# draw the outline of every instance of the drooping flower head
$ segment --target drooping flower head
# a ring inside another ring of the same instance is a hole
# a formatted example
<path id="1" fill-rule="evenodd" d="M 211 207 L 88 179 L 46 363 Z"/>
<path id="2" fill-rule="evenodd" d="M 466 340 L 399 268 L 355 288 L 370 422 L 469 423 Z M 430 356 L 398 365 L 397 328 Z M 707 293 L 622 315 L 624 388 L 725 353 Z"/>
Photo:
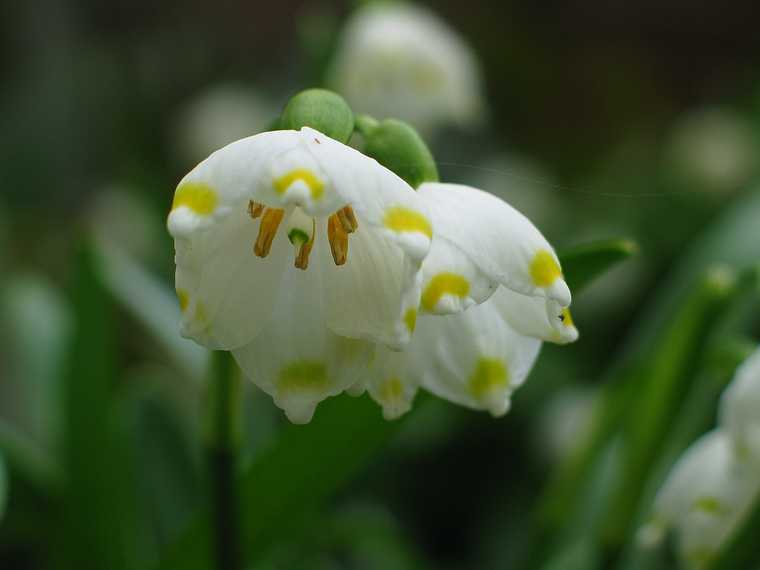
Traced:
<path id="1" fill-rule="evenodd" d="M 292 98 L 279 120 L 291 129 L 264 133 L 232 143 L 199 164 L 178 185 L 168 223 L 176 248 L 176 287 L 183 313 L 182 332 L 208 348 L 230 350 L 242 368 L 297 424 L 309 421 L 319 400 L 346 390 L 359 394 L 365 389 L 382 405 L 385 417 L 394 419 L 408 410 L 419 386 L 456 403 L 502 415 L 508 410 L 510 394 L 525 380 L 544 340 L 563 344 L 578 337 L 568 310 L 571 297 L 554 250 L 527 218 L 493 195 L 466 186 L 438 183 L 435 163 L 425 144 L 411 127 L 395 120 L 356 119 L 339 96 L 322 90 L 308 90 Z M 299 126 L 314 121 L 344 141 L 360 129 L 367 156 L 313 128 Z"/>
<path id="2" fill-rule="evenodd" d="M 410 315 L 416 312 L 419 302 L 420 268 L 430 246 L 433 229 L 421 199 L 403 180 L 370 158 L 310 128 L 265 133 L 237 141 L 211 155 L 183 178 L 177 188 L 167 225 L 176 245 L 176 285 L 183 311 L 182 333 L 209 348 L 231 350 L 245 371 L 296 421 L 308 421 L 317 402 L 346 388 L 355 380 L 343 360 L 355 361 L 363 350 L 356 341 L 363 339 L 397 348 L 410 340 Z"/>
<path id="3" fill-rule="evenodd" d="M 370 393 L 384 408 L 386 417 L 395 417 L 408 410 L 416 389 L 422 387 L 443 398 L 476 409 L 484 409 L 499 417 L 508 411 L 512 392 L 524 382 L 538 354 L 542 340 L 562 344 L 574 341 L 578 335 L 568 309 L 571 297 L 554 250 L 527 218 L 493 195 L 467 186 L 439 183 L 423 183 L 417 190 L 429 212 L 436 231 L 430 252 L 423 264 L 421 315 L 409 347 L 401 354 L 384 353 L 370 371 L 367 387 Z"/>

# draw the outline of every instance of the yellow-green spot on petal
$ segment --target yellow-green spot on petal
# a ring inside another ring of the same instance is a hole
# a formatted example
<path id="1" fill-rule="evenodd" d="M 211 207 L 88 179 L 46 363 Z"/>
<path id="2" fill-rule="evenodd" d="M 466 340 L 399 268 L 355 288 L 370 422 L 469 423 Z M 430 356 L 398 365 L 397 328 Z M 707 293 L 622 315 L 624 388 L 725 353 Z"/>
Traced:
<path id="1" fill-rule="evenodd" d="M 404 391 L 402 382 L 399 378 L 393 377 L 385 381 L 382 385 L 379 392 L 379 399 L 383 402 L 387 402 L 389 403 L 398 401 L 402 399 Z"/>
<path id="2" fill-rule="evenodd" d="M 208 315 L 205 304 L 199 301 L 195 306 L 195 311 L 194 318 L 196 322 L 202 325 L 207 328 L 210 326 Z"/>
<path id="3" fill-rule="evenodd" d="M 468 382 L 470 392 L 475 399 L 480 400 L 486 400 L 494 391 L 507 389 L 509 382 L 509 372 L 503 361 L 497 358 L 481 357 L 477 363 L 475 369 Z"/>
<path id="4" fill-rule="evenodd" d="M 403 320 L 406 326 L 410 333 L 414 332 L 416 325 L 418 311 L 414 308 L 409 308 L 404 315 Z"/>
<path id="5" fill-rule="evenodd" d="M 180 289 L 176 289 L 176 293 L 179 303 L 180 311 L 185 312 L 189 304 L 189 295 L 186 290 Z"/>
<path id="6" fill-rule="evenodd" d="M 443 272 L 436 275 L 431 279 L 424 291 L 421 298 L 422 306 L 428 311 L 432 312 L 439 301 L 444 295 L 449 294 L 463 298 L 469 293 L 470 285 L 466 278 L 459 274 L 447 272 Z"/>
<path id="7" fill-rule="evenodd" d="M 217 194 L 211 186 L 205 183 L 199 182 L 186 182 L 179 185 L 175 192 L 171 210 L 184 206 L 191 210 L 198 215 L 205 216 L 212 214 L 216 209 L 218 202 L 218 198 Z"/>
<path id="8" fill-rule="evenodd" d="M 273 184 L 275 189 L 278 194 L 284 194 L 290 187 L 293 183 L 300 180 L 308 187 L 311 194 L 312 199 L 316 200 L 322 197 L 324 190 L 324 184 L 321 179 L 308 169 L 301 168 L 293 170 L 282 176 L 274 180 Z"/>
<path id="9" fill-rule="evenodd" d="M 311 391 L 309 390 L 321 391 L 326 390 L 328 386 L 328 378 L 326 368 L 324 364 L 318 361 L 305 360 L 301 360 L 292 363 L 281 370 L 277 383 L 277 386 L 280 391 Z"/>
<path id="10" fill-rule="evenodd" d="M 724 508 L 720 501 L 716 498 L 711 496 L 703 496 L 696 500 L 693 505 L 693 508 L 704 513 L 719 516 L 724 512 Z"/>
<path id="11" fill-rule="evenodd" d="M 574 323 L 570 312 L 568 308 L 563 308 L 561 312 L 561 318 L 562 322 L 565 327 L 574 327 Z"/>
<path id="12" fill-rule="evenodd" d="M 562 275 L 561 270 L 553 255 L 547 250 L 539 250 L 531 261 L 529 271 L 534 284 L 538 287 L 548 287 L 552 285 L 556 279 Z"/>
<path id="13" fill-rule="evenodd" d="M 432 239 L 432 227 L 430 222 L 425 216 L 418 212 L 402 207 L 392 207 L 385 212 L 383 226 L 395 232 L 418 232 L 423 234 Z"/>

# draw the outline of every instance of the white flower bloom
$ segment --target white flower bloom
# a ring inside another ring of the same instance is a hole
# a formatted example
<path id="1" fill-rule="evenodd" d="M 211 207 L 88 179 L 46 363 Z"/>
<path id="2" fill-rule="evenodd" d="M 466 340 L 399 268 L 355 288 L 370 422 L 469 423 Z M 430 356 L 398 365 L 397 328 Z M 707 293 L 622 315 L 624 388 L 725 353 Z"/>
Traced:
<path id="1" fill-rule="evenodd" d="M 420 197 L 402 180 L 370 158 L 310 128 L 295 131 L 274 131 L 242 139 L 216 152 L 185 176 L 177 188 L 167 226 L 175 241 L 177 270 L 176 285 L 183 312 L 182 333 L 210 348 L 231 350 L 245 372 L 279 404 L 294 422 L 307 422 L 318 402 L 351 386 L 369 351 L 357 338 L 399 348 L 408 342 L 420 297 L 421 264 L 431 244 L 432 226 Z"/>
<path id="2" fill-rule="evenodd" d="M 758 148 L 751 125 L 748 121 L 731 109 L 718 107 L 693 110 L 681 118 L 674 128 L 666 147 L 666 157 L 669 167 L 685 186 L 710 192 L 725 193 L 739 190 L 743 184 L 747 183 L 758 169 L 757 154 Z"/>
<path id="3" fill-rule="evenodd" d="M 737 456 L 750 462 L 754 465 L 760 467 L 760 347 L 737 369 L 733 380 L 724 392 L 721 399 L 720 418 L 721 424 L 727 431 L 733 440 Z"/>
<path id="4" fill-rule="evenodd" d="M 474 54 L 459 35 L 431 11 L 408 2 L 367 4 L 352 16 L 345 29 L 330 73 L 331 81 L 338 92 L 342 93 L 357 112 L 368 113 L 379 118 L 395 117 L 408 121 L 424 133 L 444 123 L 453 122 L 465 126 L 478 122 L 483 112 L 480 74 Z"/>
<path id="5" fill-rule="evenodd" d="M 214 151 L 234 141 L 264 130 L 279 111 L 257 92 L 248 86 L 231 83 L 226 83 L 213 86 L 201 92 L 182 107 L 176 119 L 173 135 L 174 145 L 180 158 L 194 165 Z"/>
<path id="6" fill-rule="evenodd" d="M 538 354 L 542 340 L 560 343 L 572 342 L 578 335 L 567 308 L 570 303 L 570 292 L 563 279 L 556 254 L 537 229 L 523 216 L 504 202 L 485 192 L 465 186 L 425 182 L 417 191 L 429 210 L 436 232 L 428 257 L 424 260 L 421 305 L 422 314 L 412 340 L 404 352 L 395 354 L 381 348 L 367 379 L 369 394 L 383 406 L 387 418 L 397 417 L 409 409 L 416 390 L 420 386 L 441 397 L 472 408 L 489 410 L 496 417 L 508 412 L 511 393 L 525 380 Z"/>
<path id="7" fill-rule="evenodd" d="M 676 530 L 679 555 L 690 568 L 704 568 L 734 531 L 751 506 L 760 486 L 760 481 L 747 465 L 737 460 L 729 437 L 719 428 L 702 437 L 689 447 L 673 468 L 655 500 L 654 512 L 650 521 L 639 533 L 639 541 L 647 546 L 660 541 L 668 529 Z"/>

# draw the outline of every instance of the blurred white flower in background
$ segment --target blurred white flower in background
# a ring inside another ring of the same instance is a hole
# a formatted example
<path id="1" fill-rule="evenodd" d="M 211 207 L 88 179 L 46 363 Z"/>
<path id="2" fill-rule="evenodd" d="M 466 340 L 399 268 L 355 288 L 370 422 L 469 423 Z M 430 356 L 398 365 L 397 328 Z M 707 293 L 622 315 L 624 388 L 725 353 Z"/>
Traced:
<path id="1" fill-rule="evenodd" d="M 758 474 L 752 472 L 748 465 L 737 460 L 729 436 L 722 430 L 716 429 L 702 437 L 689 447 L 673 468 L 655 500 L 654 512 L 650 521 L 639 533 L 639 540 L 646 545 L 659 542 L 668 528 L 672 528 L 677 534 L 677 546 L 679 554 L 687 567 L 697 569 L 706 567 L 723 544 L 736 528 L 752 505 L 760 484 Z"/>
<path id="2" fill-rule="evenodd" d="M 146 260 L 159 248 L 163 238 L 161 220 L 151 208 L 151 206 L 137 190 L 122 184 L 114 183 L 99 190 L 95 195 L 89 214 L 90 225 L 95 236 L 100 240 L 106 240 L 115 244 L 138 259 Z"/>
<path id="3" fill-rule="evenodd" d="M 743 117 L 731 109 L 718 107 L 712 107 L 691 111 L 682 117 L 675 126 L 665 147 L 665 161 L 671 175 L 690 189 L 720 193 L 729 193 L 740 189 L 758 169 L 758 154 L 760 150 L 751 127 Z"/>
<path id="4" fill-rule="evenodd" d="M 60 370 L 67 356 L 67 342 L 72 329 L 72 317 L 64 295 L 46 278 L 37 274 L 17 274 L 8 277 L 0 288 L 0 335 L 8 341 L 4 343 L 0 373 L 3 377 L 0 383 L 0 415 L 5 418 L 11 418 L 35 439 L 37 443 L 52 447 L 60 438 L 61 420 L 60 416 L 61 376 Z"/>
<path id="5" fill-rule="evenodd" d="M 172 136 L 174 148 L 178 158 L 193 164 L 201 161 L 214 151 L 233 141 L 255 134 L 266 129 L 280 112 L 254 89 L 240 84 L 228 83 L 213 86 L 198 94 L 182 107 L 175 119 Z"/>
<path id="6" fill-rule="evenodd" d="M 686 450 L 673 467 L 655 499 L 653 511 L 648 523 L 640 529 L 638 537 L 641 545 L 650 547 L 659 543 L 670 528 L 676 532 L 678 552 L 687 567 L 697 569 L 706 568 L 739 525 L 757 500 L 760 489 L 760 444 L 758 428 L 760 422 L 760 348 L 738 368 L 734 378 L 722 397 L 720 426 L 697 440 Z"/>
<path id="7" fill-rule="evenodd" d="M 583 441 L 587 430 L 591 427 L 594 415 L 593 410 L 598 398 L 599 393 L 597 389 L 581 385 L 563 388 L 553 394 L 542 410 L 539 420 L 539 428 L 536 434 L 537 448 L 545 460 L 551 463 L 559 462 L 575 449 L 579 441 Z"/>
<path id="8" fill-rule="evenodd" d="M 724 391 L 721 402 L 720 415 L 721 426 L 731 435 L 737 456 L 753 464 L 760 471 L 760 350 L 758 350 L 740 366 L 730 386 Z"/>
<path id="9" fill-rule="evenodd" d="M 485 113 L 480 72 L 474 53 L 457 32 L 429 9 L 403 2 L 390 2 L 364 5 L 352 15 L 344 30 L 329 73 L 329 83 L 347 99 L 357 113 L 367 113 L 378 118 L 395 117 L 409 122 L 425 136 L 437 127 L 449 124 L 465 127 L 478 126 Z"/>
<path id="10" fill-rule="evenodd" d="M 487 188 L 493 194 L 506 201 L 529 218 L 539 227 L 557 228 L 570 223 L 567 219 L 562 190 L 559 186 L 556 177 L 537 160 L 527 156 L 505 153 L 490 156 L 471 169 L 462 170 L 475 187 Z"/>

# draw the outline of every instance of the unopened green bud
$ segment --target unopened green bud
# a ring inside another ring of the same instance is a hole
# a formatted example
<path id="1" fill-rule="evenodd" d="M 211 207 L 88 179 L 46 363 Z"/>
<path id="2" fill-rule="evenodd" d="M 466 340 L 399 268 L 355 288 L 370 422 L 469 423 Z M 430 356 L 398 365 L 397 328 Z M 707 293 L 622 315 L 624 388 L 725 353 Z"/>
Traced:
<path id="1" fill-rule="evenodd" d="M 395 173 L 416 189 L 424 182 L 435 182 L 439 180 L 436 163 L 429 149 L 415 129 L 405 122 L 395 119 L 387 119 L 379 122 L 367 116 L 359 116 L 357 120 L 357 130 L 364 136 L 365 144 L 362 150 L 365 154 L 374 158 L 381 164 Z"/>
<path id="2" fill-rule="evenodd" d="M 298 130 L 305 126 L 312 128 L 344 144 L 348 142 L 354 130 L 354 115 L 346 101 L 339 95 L 329 90 L 313 88 L 303 91 L 292 97 L 283 110 L 279 125 L 281 129 L 289 129 Z"/>

